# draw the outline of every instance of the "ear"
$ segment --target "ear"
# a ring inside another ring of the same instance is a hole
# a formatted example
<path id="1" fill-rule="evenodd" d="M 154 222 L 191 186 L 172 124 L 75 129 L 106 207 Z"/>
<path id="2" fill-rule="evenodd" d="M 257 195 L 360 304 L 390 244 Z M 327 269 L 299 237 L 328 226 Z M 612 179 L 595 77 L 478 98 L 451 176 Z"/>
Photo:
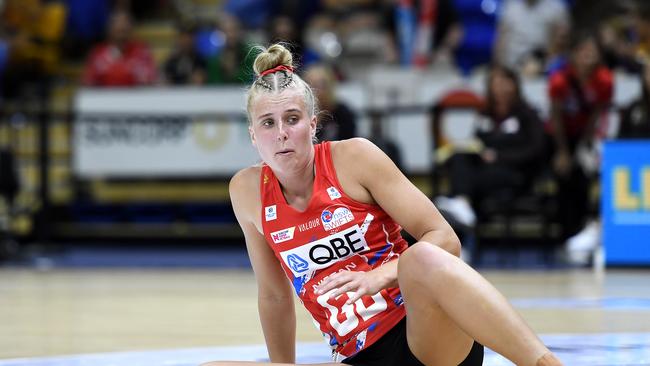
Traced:
<path id="1" fill-rule="evenodd" d="M 317 118 L 314 114 L 311 119 L 310 121 L 311 133 L 312 138 L 316 135 L 317 123 L 318 123 Z"/>
<path id="2" fill-rule="evenodd" d="M 249 125 L 248 128 L 249 133 L 251 140 L 253 146 L 256 146 L 256 142 L 255 135 L 253 129 L 251 125 Z"/>

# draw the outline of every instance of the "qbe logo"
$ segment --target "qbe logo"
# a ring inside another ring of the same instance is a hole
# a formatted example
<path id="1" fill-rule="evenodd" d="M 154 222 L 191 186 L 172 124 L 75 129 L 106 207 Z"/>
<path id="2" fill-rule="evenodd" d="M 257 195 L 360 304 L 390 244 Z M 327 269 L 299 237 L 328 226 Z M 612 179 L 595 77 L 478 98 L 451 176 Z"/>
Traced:
<path id="1" fill-rule="evenodd" d="M 291 254 L 287 256 L 287 263 L 294 273 L 301 273 L 306 271 L 309 269 L 309 265 L 307 261 L 306 261 L 296 254 Z"/>
<path id="2" fill-rule="evenodd" d="M 369 247 L 357 224 L 351 227 L 322 239 L 312 242 L 303 245 L 280 253 L 283 260 L 296 276 L 300 275 L 309 270 L 309 273 L 326 267 L 357 254 L 369 250 Z"/>
<path id="3" fill-rule="evenodd" d="M 348 207 L 340 205 L 336 206 L 331 206 L 322 211 L 321 218 L 323 225 L 325 230 L 329 231 L 341 226 L 354 220 L 354 216 Z"/>

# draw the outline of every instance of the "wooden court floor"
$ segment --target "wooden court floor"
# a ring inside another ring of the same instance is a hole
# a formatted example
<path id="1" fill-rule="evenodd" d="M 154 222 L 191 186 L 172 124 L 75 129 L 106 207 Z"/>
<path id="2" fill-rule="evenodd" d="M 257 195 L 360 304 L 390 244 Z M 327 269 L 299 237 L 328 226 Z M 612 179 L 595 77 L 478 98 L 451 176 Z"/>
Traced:
<path id="1" fill-rule="evenodd" d="M 251 344 L 262 344 L 263 340 L 256 311 L 256 291 L 253 273 L 247 270 L 165 269 L 105 269 L 43 270 L 0 268 L 0 359 L 103 352 L 185 348 Z M 486 271 L 481 273 L 507 296 L 535 330 L 542 334 L 586 333 L 650 332 L 650 270 L 609 270 L 598 274 L 589 269 L 545 272 L 519 271 Z M 309 342 L 323 340 L 298 302 L 298 341 Z"/>

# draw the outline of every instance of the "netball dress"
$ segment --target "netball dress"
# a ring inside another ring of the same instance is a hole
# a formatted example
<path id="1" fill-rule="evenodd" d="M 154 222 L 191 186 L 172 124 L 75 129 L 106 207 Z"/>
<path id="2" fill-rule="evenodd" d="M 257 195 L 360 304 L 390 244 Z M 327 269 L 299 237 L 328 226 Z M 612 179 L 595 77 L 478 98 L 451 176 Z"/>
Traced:
<path id="1" fill-rule="evenodd" d="M 407 248 L 407 244 L 400 234 L 401 227 L 377 205 L 358 202 L 347 196 L 339 184 L 331 157 L 330 142 L 315 145 L 314 178 L 312 196 L 305 211 L 301 212 L 288 205 L 283 195 L 279 182 L 269 167 L 264 164 L 261 174 L 262 224 L 265 238 L 292 284 L 299 299 L 312 316 L 316 325 L 332 348 L 334 360 L 353 355 L 372 344 L 399 322 L 405 315 L 402 297 L 398 288 L 384 289 L 373 295 L 367 295 L 351 304 L 345 304 L 352 292 L 330 299 L 331 291 L 317 296 L 315 291 L 325 278 L 341 271 L 369 271 L 397 258 Z"/>

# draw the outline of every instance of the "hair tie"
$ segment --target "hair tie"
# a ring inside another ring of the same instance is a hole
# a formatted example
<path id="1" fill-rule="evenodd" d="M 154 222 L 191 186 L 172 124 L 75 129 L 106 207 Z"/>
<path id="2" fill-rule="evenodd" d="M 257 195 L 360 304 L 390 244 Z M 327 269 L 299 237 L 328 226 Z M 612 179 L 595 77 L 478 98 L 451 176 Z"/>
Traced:
<path id="1" fill-rule="evenodd" d="M 266 70 L 259 74 L 258 78 L 261 78 L 266 75 L 280 71 L 285 71 L 293 73 L 293 67 L 284 65 L 280 65 L 276 67 Z"/>

